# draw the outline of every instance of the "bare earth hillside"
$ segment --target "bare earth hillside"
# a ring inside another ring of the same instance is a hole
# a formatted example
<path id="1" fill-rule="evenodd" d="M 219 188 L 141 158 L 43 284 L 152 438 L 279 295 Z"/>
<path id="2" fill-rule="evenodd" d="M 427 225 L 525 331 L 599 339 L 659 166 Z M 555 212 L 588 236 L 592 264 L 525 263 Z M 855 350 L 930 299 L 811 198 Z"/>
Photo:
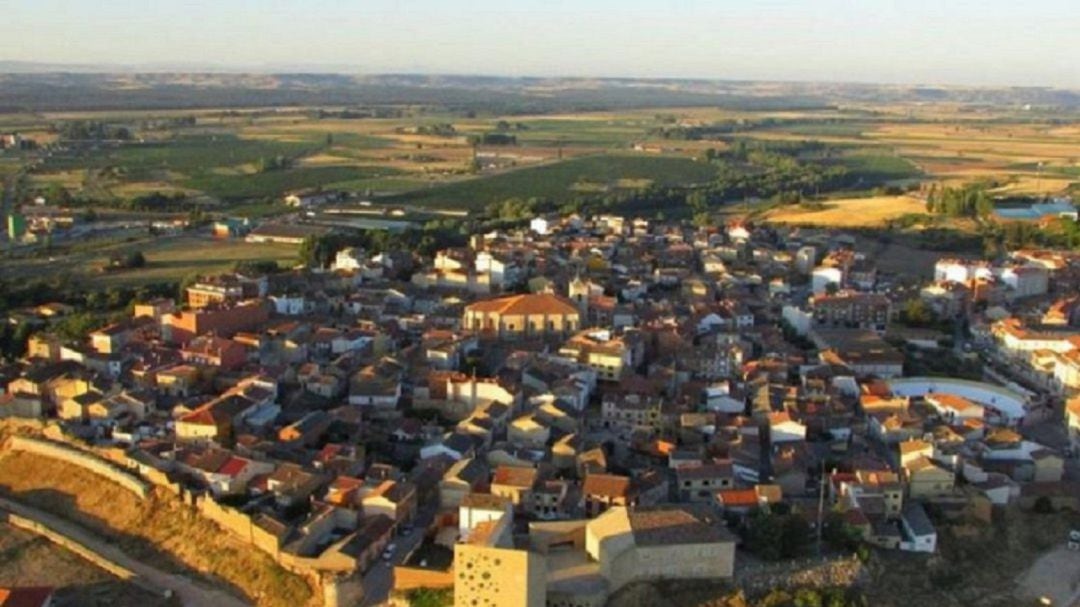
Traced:
<path id="1" fill-rule="evenodd" d="M 269 556 L 237 543 L 216 526 L 181 506 L 177 499 L 158 489 L 144 502 L 109 482 L 83 470 L 56 460 L 22 452 L 4 452 L 0 457 L 0 494 L 72 520 L 116 542 L 127 553 L 165 570 L 181 573 L 197 573 L 260 605 L 289 607 L 307 604 L 312 600 L 312 590 L 305 580 L 282 569 Z"/>

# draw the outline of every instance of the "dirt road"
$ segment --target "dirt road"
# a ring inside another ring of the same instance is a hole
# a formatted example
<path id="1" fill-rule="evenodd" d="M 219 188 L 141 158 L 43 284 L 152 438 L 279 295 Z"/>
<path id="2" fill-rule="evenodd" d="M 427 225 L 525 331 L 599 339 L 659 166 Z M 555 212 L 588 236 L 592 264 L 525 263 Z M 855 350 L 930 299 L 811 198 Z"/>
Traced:
<path id="1" fill-rule="evenodd" d="M 1051 598 L 1054 605 L 1066 607 L 1075 607 L 1080 604 L 1080 552 L 1071 551 L 1064 544 L 1045 553 L 1024 573 L 1018 579 L 1017 597 L 1033 600 L 1043 596 Z"/>
<path id="2" fill-rule="evenodd" d="M 66 547 L 114 573 L 131 580 L 148 590 L 160 593 L 170 590 L 178 597 L 183 605 L 195 607 L 209 606 L 214 607 L 244 607 L 249 604 L 225 592 L 211 588 L 187 577 L 162 571 L 130 557 L 111 543 L 73 523 L 24 504 L 0 498 L 0 508 L 39 525 L 40 529 L 33 529 L 28 526 L 22 527 L 40 534 L 55 542 L 59 539 L 64 542 Z"/>

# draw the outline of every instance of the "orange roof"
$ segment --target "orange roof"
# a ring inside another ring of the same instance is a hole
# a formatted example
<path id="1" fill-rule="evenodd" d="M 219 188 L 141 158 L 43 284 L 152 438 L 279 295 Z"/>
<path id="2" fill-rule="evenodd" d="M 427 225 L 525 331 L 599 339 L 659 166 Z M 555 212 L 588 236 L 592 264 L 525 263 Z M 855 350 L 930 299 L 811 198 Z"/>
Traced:
<path id="1" fill-rule="evenodd" d="M 725 507 L 735 507 L 746 506 L 751 507 L 758 504 L 758 497 L 756 491 L 752 489 L 737 489 L 723 490 L 718 492 L 718 496 Z"/>
<path id="2" fill-rule="evenodd" d="M 926 396 L 926 400 L 942 407 L 956 411 L 963 411 L 974 408 L 978 408 L 980 406 L 965 398 L 957 395 L 942 393 L 935 393 Z"/>
<path id="3" fill-rule="evenodd" d="M 793 421 L 790 415 L 787 411 L 782 411 L 780 412 L 772 412 L 768 414 L 769 424 L 775 426 Z"/>
<path id="4" fill-rule="evenodd" d="M 918 439 L 913 438 L 899 443 L 900 453 L 908 453 L 922 450 L 930 447 L 931 446 L 928 442 Z"/>
<path id="5" fill-rule="evenodd" d="M 582 490 L 585 495 L 601 495 L 611 497 L 624 497 L 630 495 L 631 483 L 631 479 L 624 476 L 604 474 L 588 474 L 585 479 Z"/>
<path id="6" fill-rule="evenodd" d="M 1080 397 L 1076 397 L 1068 401 L 1066 407 L 1069 412 L 1075 416 L 1080 417 Z"/>
<path id="7" fill-rule="evenodd" d="M 493 313 L 504 315 L 578 315 L 578 309 L 573 303 L 566 299 L 552 294 L 539 293 L 537 294 L 524 294 L 481 301 L 466 306 L 466 311 L 472 312 Z"/>
<path id="8" fill-rule="evenodd" d="M 216 425 L 216 421 L 212 409 L 211 405 L 204 405 L 180 417 L 179 421 L 189 424 L 210 425 Z"/>
<path id="9" fill-rule="evenodd" d="M 507 466 L 500 466 L 496 470 L 492 484 L 526 488 L 531 487 L 535 484 L 537 477 L 537 470 L 534 468 L 527 468 Z"/>

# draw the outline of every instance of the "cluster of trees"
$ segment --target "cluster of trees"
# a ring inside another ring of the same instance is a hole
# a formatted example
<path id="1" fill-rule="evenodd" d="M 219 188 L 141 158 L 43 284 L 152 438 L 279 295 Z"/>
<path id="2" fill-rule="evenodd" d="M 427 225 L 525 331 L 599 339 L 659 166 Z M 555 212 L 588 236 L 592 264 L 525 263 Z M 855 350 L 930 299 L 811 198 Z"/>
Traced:
<path id="1" fill-rule="evenodd" d="M 916 297 L 908 300 L 904 303 L 899 313 L 899 321 L 906 326 L 916 328 L 937 328 L 939 319 L 932 309 L 920 298 Z"/>
<path id="2" fill-rule="evenodd" d="M 190 197 L 182 193 L 175 193 L 169 194 L 156 191 L 121 201 L 121 206 L 131 210 L 165 212 L 188 212 L 197 206 Z"/>
<path id="3" fill-rule="evenodd" d="M 501 132 L 488 132 L 478 136 L 477 143 L 484 145 L 517 145 L 517 139 L 516 135 L 509 134 Z"/>
<path id="4" fill-rule="evenodd" d="M 90 331 L 106 324 L 115 317 L 129 317 L 134 301 L 147 301 L 157 297 L 175 295 L 177 284 L 170 282 L 149 284 L 138 288 L 110 287 L 106 289 L 88 290 L 66 276 L 58 276 L 51 279 L 40 279 L 13 281 L 0 279 L 0 315 L 5 315 L 15 309 L 35 306 L 51 302 L 65 303 L 78 308 L 79 312 L 59 319 L 49 327 L 49 331 L 64 339 L 82 339 Z M 36 326 L 26 321 L 13 325 L 7 322 L 0 324 L 0 357 L 12 360 L 25 355 L 28 338 L 37 330 Z"/>
<path id="5" fill-rule="evenodd" d="M 457 131 L 453 124 L 447 123 L 435 123 L 437 124 L 423 125 L 416 127 L 416 134 L 446 137 L 457 136 Z"/>
<path id="6" fill-rule="evenodd" d="M 751 513 L 742 532 L 748 549 L 761 559 L 772 561 L 794 558 L 803 554 L 810 544 L 811 538 L 811 528 L 804 518 L 789 511 L 780 504 L 770 510 L 759 509 Z"/>
<path id="7" fill-rule="evenodd" d="M 519 131 L 528 130 L 529 126 L 524 123 L 520 122 L 511 123 L 505 120 L 500 120 L 496 123 L 495 130 L 498 131 L 507 131 L 514 130 Z"/>
<path id="8" fill-rule="evenodd" d="M 819 121 L 808 122 L 796 119 L 763 118 L 750 120 L 746 119 L 734 119 L 721 121 L 706 125 L 669 126 L 676 123 L 675 117 L 670 115 L 659 115 L 655 117 L 666 125 L 652 129 L 649 134 L 666 139 L 683 140 L 708 140 L 719 139 L 726 135 L 799 124 L 832 124 Z"/>
<path id="9" fill-rule="evenodd" d="M 146 263 L 146 259 L 144 255 L 141 251 L 132 251 L 125 254 L 115 254 L 110 257 L 109 269 L 132 269 L 145 267 Z"/>
<path id="10" fill-rule="evenodd" d="M 259 173 L 264 173 L 276 171 L 286 170 L 292 167 L 294 163 L 293 159 L 287 156 L 281 155 L 261 158 L 258 163 L 257 169 Z"/>
<path id="11" fill-rule="evenodd" d="M 529 220 L 533 217 L 557 210 L 557 206 L 548 199 L 539 197 L 532 197 L 525 199 L 515 197 L 507 199 L 497 203 L 491 203 L 485 207 L 484 212 L 486 217 L 496 220 L 513 222 Z"/>
<path id="12" fill-rule="evenodd" d="M 147 119 L 140 122 L 138 128 L 145 131 L 165 131 L 196 126 L 197 120 L 195 116 L 179 116 L 175 117 L 166 117 Z"/>
<path id="13" fill-rule="evenodd" d="M 730 120 L 706 125 L 682 126 L 678 125 L 672 126 L 667 125 L 655 128 L 650 130 L 650 135 L 665 139 L 694 141 L 719 139 L 724 135 L 728 135 L 742 131 L 749 130 L 747 121 L 739 120 Z"/>
<path id="14" fill-rule="evenodd" d="M 0 325 L 0 358 L 8 361 L 17 359 L 25 354 L 28 340 L 34 331 L 34 329 L 29 323 L 23 322 L 15 325 L 5 322 Z"/>
<path id="15" fill-rule="evenodd" d="M 994 209 L 994 203 L 985 186 L 978 184 L 970 184 L 960 187 L 932 187 L 927 196 L 927 210 L 931 213 L 936 213 L 952 217 L 986 217 L 992 214 Z"/>
<path id="16" fill-rule="evenodd" d="M 773 198 L 777 203 L 794 204 L 803 202 L 807 196 L 851 186 L 854 177 L 842 166 L 827 163 L 830 149 L 820 142 L 810 141 L 788 142 L 765 142 L 734 140 L 728 150 L 722 151 L 711 149 L 706 151 L 705 159 L 718 167 L 718 174 L 710 183 L 687 194 L 686 202 L 695 218 L 705 221 L 711 208 L 729 201 L 751 197 Z"/>
<path id="17" fill-rule="evenodd" d="M 117 140 L 126 141 L 133 138 L 133 134 L 127 126 L 110 124 L 100 121 L 80 120 L 60 123 L 54 127 L 61 139 L 72 140 Z"/>
<path id="18" fill-rule="evenodd" d="M 375 106 L 371 107 L 350 108 L 341 110 L 333 110 L 319 109 L 310 114 L 316 119 L 343 119 L 348 120 L 374 118 L 400 118 L 405 115 L 405 111 L 401 108 L 391 107 Z"/>
<path id="19" fill-rule="evenodd" d="M 370 255 L 394 251 L 416 253 L 423 256 L 430 256 L 440 249 L 465 245 L 467 241 L 467 232 L 461 226 L 450 221 L 444 222 L 433 222 L 421 229 L 411 229 L 398 233 L 382 230 L 370 230 L 343 232 L 334 232 L 320 236 L 309 236 L 300 246 L 298 255 L 302 264 L 315 267 L 324 267 L 330 264 L 338 251 L 347 247 L 356 247 L 364 249 Z M 408 268 L 402 271 L 407 274 Z"/>
<path id="20" fill-rule="evenodd" d="M 1064 218 L 1058 218 L 1042 225 L 1031 222 L 1021 222 L 991 223 L 983 226 L 981 231 L 984 253 L 988 257 L 997 257 L 1011 250 L 1033 246 L 1070 249 L 1080 249 L 1080 223 Z"/>

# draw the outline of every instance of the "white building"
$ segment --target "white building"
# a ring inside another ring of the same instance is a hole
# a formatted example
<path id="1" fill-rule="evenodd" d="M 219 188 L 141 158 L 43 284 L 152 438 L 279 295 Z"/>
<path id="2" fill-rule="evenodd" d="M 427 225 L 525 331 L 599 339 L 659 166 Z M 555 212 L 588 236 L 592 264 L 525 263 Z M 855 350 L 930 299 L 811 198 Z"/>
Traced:
<path id="1" fill-rule="evenodd" d="M 1046 294 L 1048 289 L 1049 273 L 1046 268 L 1039 266 L 1012 266 L 1001 269 L 1000 276 L 1003 283 L 1012 288 L 1012 296 L 1018 298 L 1028 297 Z"/>
<path id="2" fill-rule="evenodd" d="M 545 217 L 535 217 L 530 222 L 530 230 L 540 235 L 546 235 L 550 233 L 551 228 L 553 228 L 555 224 L 554 222 Z"/>
<path id="3" fill-rule="evenodd" d="M 844 275 L 842 269 L 837 267 L 829 267 L 823 266 L 814 269 L 811 275 L 812 290 L 814 295 L 820 295 L 826 293 L 829 284 L 834 284 L 838 287 L 842 284 Z"/>
<path id="4" fill-rule="evenodd" d="M 334 270 L 354 271 L 362 269 L 366 265 L 367 259 L 365 251 L 361 249 L 353 247 L 348 247 L 337 252 L 332 268 Z"/>
<path id="5" fill-rule="evenodd" d="M 305 297 L 301 295 L 283 295 L 281 296 L 270 296 L 269 299 L 274 307 L 275 313 L 282 315 L 303 315 L 306 307 L 305 302 Z"/>
<path id="6" fill-rule="evenodd" d="M 936 552 L 936 531 L 922 506 L 916 502 L 910 502 L 904 506 L 900 520 L 902 529 L 904 533 L 904 539 L 900 546 L 902 550 L 917 552 L 932 553 Z"/>

